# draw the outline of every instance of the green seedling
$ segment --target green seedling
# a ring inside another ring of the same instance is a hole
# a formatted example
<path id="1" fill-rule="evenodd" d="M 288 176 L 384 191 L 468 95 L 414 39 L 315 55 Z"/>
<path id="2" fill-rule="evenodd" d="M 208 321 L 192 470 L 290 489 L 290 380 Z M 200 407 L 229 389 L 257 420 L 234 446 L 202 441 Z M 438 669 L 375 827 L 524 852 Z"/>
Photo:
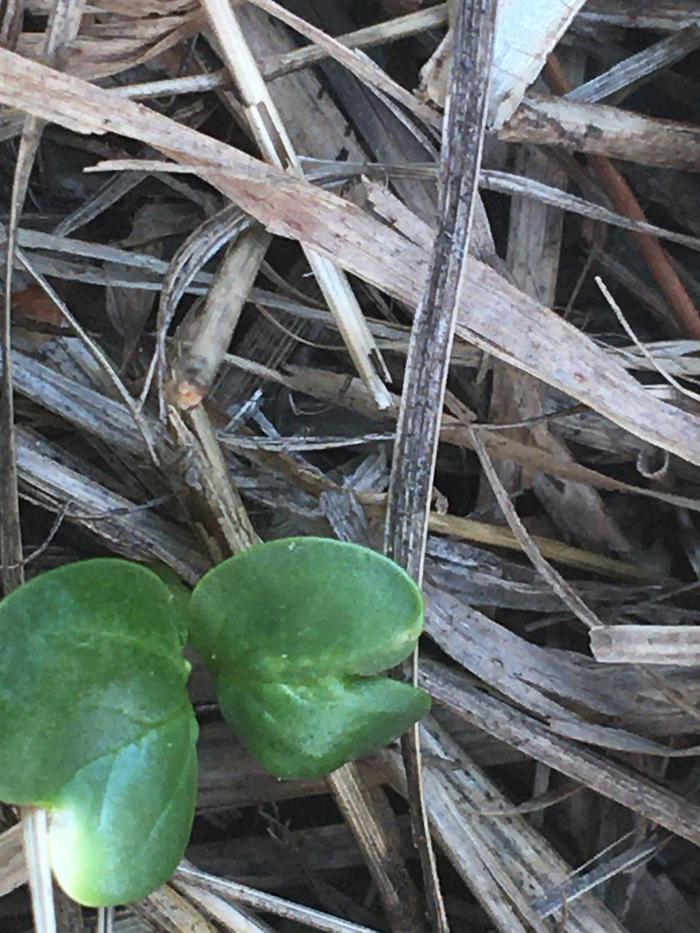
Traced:
<path id="1" fill-rule="evenodd" d="M 145 567 L 115 559 L 98 559 L 54 569 L 19 588 L 0 603 L 0 799 L 17 804 L 41 806 L 51 812 L 49 839 L 52 866 L 58 882 L 71 897 L 88 907 L 108 905 L 140 899 L 170 877 L 186 846 L 193 820 L 197 767 L 195 748 L 197 725 L 186 688 L 190 667 L 181 654 L 184 638 L 170 589 Z"/>
<path id="2" fill-rule="evenodd" d="M 430 702 L 424 693 L 398 681 L 376 675 L 410 655 L 422 628 L 422 600 L 418 588 L 396 564 L 366 549 L 325 539 L 302 538 L 270 542 L 222 563 L 204 576 L 192 595 L 139 565 L 116 559 L 92 560 L 55 569 L 24 585 L 0 603 L 0 799 L 13 804 L 38 806 L 51 811 L 49 842 L 53 871 L 67 894 L 86 906 L 106 906 L 140 899 L 169 878 L 185 850 L 193 819 L 196 784 L 196 720 L 185 688 L 190 667 L 181 654 L 187 635 L 213 673 L 223 714 L 264 767 L 282 778 L 320 776 L 394 738 L 426 713 Z"/>
<path id="3" fill-rule="evenodd" d="M 424 621 L 421 592 L 398 565 L 366 548 L 322 538 L 294 538 L 268 542 L 221 563 L 202 578 L 192 595 L 190 640 L 214 675 L 222 713 L 248 748 L 270 772 L 285 778 L 311 778 L 326 774 L 349 760 L 385 744 L 424 715 L 430 706 L 427 694 L 399 681 L 374 675 L 400 662 L 413 651 Z"/>

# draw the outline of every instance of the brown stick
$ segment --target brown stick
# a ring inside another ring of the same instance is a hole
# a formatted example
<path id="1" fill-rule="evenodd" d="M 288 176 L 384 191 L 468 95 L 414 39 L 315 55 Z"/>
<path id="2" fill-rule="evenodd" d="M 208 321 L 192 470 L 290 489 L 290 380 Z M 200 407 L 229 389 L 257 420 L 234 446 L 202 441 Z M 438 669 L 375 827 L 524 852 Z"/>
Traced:
<path id="1" fill-rule="evenodd" d="M 700 316 L 696 307 L 676 273 L 669 255 L 655 236 L 638 233 L 631 233 L 632 238 L 655 280 L 663 292 L 669 304 L 675 321 L 682 334 L 693 339 L 700 339 Z M 627 182 L 608 157 L 597 155 L 589 155 L 589 162 L 616 210 L 627 217 L 646 223 L 647 218 Z M 556 55 L 551 54 L 545 68 L 546 81 L 555 93 L 563 95 L 571 91 L 572 86 Z"/>

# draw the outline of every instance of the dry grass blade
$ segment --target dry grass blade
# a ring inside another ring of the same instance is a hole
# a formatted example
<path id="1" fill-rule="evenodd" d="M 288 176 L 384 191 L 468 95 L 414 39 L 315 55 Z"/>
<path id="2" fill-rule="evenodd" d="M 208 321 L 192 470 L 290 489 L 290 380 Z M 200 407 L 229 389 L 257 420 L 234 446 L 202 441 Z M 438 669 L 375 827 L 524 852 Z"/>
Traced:
<path id="1" fill-rule="evenodd" d="M 261 921 L 246 909 L 226 901 L 211 892 L 186 884 L 180 883 L 173 886 L 195 905 L 203 910 L 225 929 L 238 933 L 273 933 L 272 928 Z"/>
<path id="2" fill-rule="evenodd" d="M 612 106 L 580 102 L 531 94 L 526 97 L 516 112 L 500 131 L 499 136 L 503 141 L 532 143 L 559 146 L 568 150 L 626 160 L 650 166 L 671 167 L 697 172 L 699 168 L 696 155 L 700 134 L 700 127 L 696 125 L 656 119 Z"/>
<path id="3" fill-rule="evenodd" d="M 514 535 L 533 564 L 575 616 L 585 625 L 592 628 L 600 627 L 601 623 L 596 615 L 558 572 L 546 562 L 536 544 L 527 532 L 494 468 L 487 451 L 478 431 L 473 431 L 474 447 L 486 476 L 501 509 Z"/>
<path id="4" fill-rule="evenodd" d="M 584 5 L 584 0 L 534 0 L 525 7 L 517 0 L 499 0 L 496 13 L 493 58 L 491 69 L 487 122 L 489 130 L 497 130 L 514 115 L 529 88 L 540 73 L 548 55 L 558 43 L 576 15 Z M 444 105 L 455 30 L 451 29 L 422 72 L 422 84 L 425 95 L 440 105 Z"/>
<path id="5" fill-rule="evenodd" d="M 525 933 L 530 929 L 543 933 L 543 929 L 536 917 L 528 916 L 529 924 L 525 926 L 521 913 L 500 888 L 494 876 L 494 864 L 468 835 L 460 831 L 460 818 L 450 804 L 449 793 L 442 795 L 439 779 L 436 783 L 432 769 L 426 769 L 424 780 L 424 790 L 431 817 L 431 826 L 437 838 L 466 884 L 470 887 L 497 929 L 511 933 Z M 530 914 L 526 905 L 520 904 L 523 913 Z"/>
<path id="6" fill-rule="evenodd" d="M 14 352 L 11 356 L 14 366 L 16 391 L 32 399 L 66 418 L 74 424 L 119 449 L 142 455 L 149 449 L 139 432 L 132 430 L 132 417 L 127 407 L 97 391 L 64 376 L 54 370 L 19 352 Z M 152 418 L 144 419 L 150 434 L 156 444 L 162 449 L 167 446 L 164 433 Z"/>
<path id="7" fill-rule="evenodd" d="M 97 914 L 96 933 L 114 933 L 114 908 L 110 907 L 106 908 L 99 908 Z"/>
<path id="8" fill-rule="evenodd" d="M 2 370 L 2 395 L 0 399 L 0 433 L 2 440 L 0 447 L 0 504 L 0 561 L 2 565 L 2 577 L 3 591 L 8 592 L 22 583 L 22 550 L 17 487 L 12 367 L 11 352 L 11 290 L 6 286 L 3 301 L 0 342 Z M 6 272 L 5 281 L 7 286 L 9 277 Z"/>
<path id="9" fill-rule="evenodd" d="M 700 239 L 662 228 L 639 219 L 635 219 L 613 211 L 535 179 L 492 170 L 485 170 L 481 172 L 480 186 L 488 190 L 519 195 L 599 221 L 640 233 L 645 233 L 690 247 L 696 250 L 700 249 Z"/>
<path id="10" fill-rule="evenodd" d="M 21 31 L 24 11 L 24 0 L 6 0 L 2 6 L 2 14 L 0 17 L 0 46 L 8 48 L 15 48 Z"/>
<path id="11" fill-rule="evenodd" d="M 696 401 L 700 401 L 700 395 L 686 388 L 658 363 L 654 357 L 645 346 L 641 343 L 629 324 L 621 309 L 600 277 L 596 275 L 595 282 L 603 296 L 633 344 L 650 365 L 650 367 L 658 372 L 678 393 Z"/>
<path id="12" fill-rule="evenodd" d="M 385 22 L 348 33 L 334 39 L 349 48 L 365 48 L 399 40 L 426 30 L 444 25 L 448 22 L 448 3 L 439 3 L 433 6 L 393 18 Z M 329 53 L 327 48 L 312 41 L 307 47 L 296 49 L 279 56 L 277 61 L 262 62 L 263 75 L 269 80 L 297 69 L 307 67 L 320 61 L 327 57 Z"/>
<path id="13" fill-rule="evenodd" d="M 455 50 L 443 134 L 438 230 L 433 248 L 427 286 L 417 310 L 411 334 L 394 449 L 385 528 L 385 550 L 418 581 L 422 582 L 430 501 L 444 397 L 460 298 L 465 282 L 465 264 L 479 176 L 492 45 L 494 8 L 489 2 L 460 2 L 455 23 Z M 415 842 L 419 851 L 432 926 L 435 931 L 447 930 L 447 920 L 441 895 L 422 792 L 420 738 L 417 726 L 403 740 Z M 418 654 L 415 650 L 412 678 L 417 683 Z"/>
<path id="14" fill-rule="evenodd" d="M 661 582 L 664 578 L 645 568 L 566 544 L 551 538 L 528 535 L 529 539 L 543 558 L 585 571 L 646 582 Z M 429 520 L 429 529 L 435 533 L 452 535 L 456 537 L 494 547 L 525 551 L 526 539 L 520 530 L 516 533 L 501 526 L 448 514 L 431 513 Z M 538 559 L 533 552 L 533 565 Z"/>
<path id="15" fill-rule="evenodd" d="M 678 666 L 700 667 L 700 629 L 694 626 L 629 625 L 603 626 L 591 631 L 591 649 L 596 660 L 607 663 L 625 663 L 671 665 Z"/>
<path id="16" fill-rule="evenodd" d="M 217 878 L 199 870 L 184 862 L 177 870 L 175 876 L 175 884 L 181 883 L 191 887 L 201 888 L 259 911 L 271 914 L 304 924 L 307 928 L 322 930 L 328 933 L 377 933 L 369 929 L 300 905 L 276 896 L 259 891 L 233 881 Z"/>
<path id="17" fill-rule="evenodd" d="M 216 928 L 184 897 L 169 885 L 164 885 L 142 900 L 132 905 L 132 909 L 152 926 L 167 933 L 182 933 L 183 929 L 191 933 L 215 933 Z"/>
<path id="18" fill-rule="evenodd" d="M 244 101 L 245 112 L 255 139 L 268 162 L 301 177 L 302 173 L 299 160 L 280 115 L 269 93 L 245 38 L 235 12 L 226 0 L 202 0 L 211 25 L 217 36 L 228 66 Z M 358 371 L 372 392 L 379 409 L 387 407 L 389 403 L 388 394 L 379 374 L 388 379 L 388 374 L 375 341 L 369 330 L 358 302 L 344 273 L 325 258 L 306 248 L 305 253 L 321 290 L 338 323 L 339 329 Z"/>
<path id="19" fill-rule="evenodd" d="M 23 838 L 24 850 L 30 887 L 34 925 L 37 933 L 55 933 L 57 926 L 53 892 L 53 883 L 49 856 L 48 827 L 48 816 L 45 810 L 24 807 L 22 814 Z"/>
<path id="20" fill-rule="evenodd" d="M 617 64 L 602 74 L 575 88 L 566 94 L 567 99 L 592 103 L 603 99 L 655 72 L 661 68 L 667 67 L 681 60 L 700 46 L 700 33 L 697 28 L 689 27 L 665 38 Z"/>
<path id="21" fill-rule="evenodd" d="M 582 23 L 611 25 L 643 30 L 673 31 L 699 25 L 700 21 L 695 0 L 629 0 L 589 0 L 584 10 L 578 16 Z"/>
<path id="22" fill-rule="evenodd" d="M 547 896 L 540 898 L 535 905 L 541 916 L 548 917 L 563 909 L 570 910 L 570 905 L 575 904 L 580 898 L 622 872 L 630 872 L 637 866 L 649 861 L 668 841 L 669 837 L 661 837 L 642 842 L 618 856 L 614 856 L 587 872 L 579 873 L 569 881 Z"/>
<path id="23" fill-rule="evenodd" d="M 501 0 L 498 4 L 495 29 L 494 53 L 489 106 L 489 126 L 497 129 L 515 112 L 528 88 L 540 72 L 547 56 L 567 29 L 575 15 L 584 5 L 584 0 L 538 0 L 524 5 L 517 0 Z"/>
<path id="24" fill-rule="evenodd" d="M 248 0 L 254 5 L 276 17 L 325 51 L 327 55 L 342 64 L 364 84 L 373 91 L 384 94 L 400 103 L 410 112 L 430 126 L 440 130 L 442 120 L 433 108 L 424 103 L 393 80 L 367 56 L 359 50 L 349 49 L 340 42 L 287 10 L 274 0 Z"/>
<path id="25" fill-rule="evenodd" d="M 27 862 L 24 855 L 23 838 L 24 826 L 20 823 L 11 828 L 4 831 L 0 836 L 0 896 L 4 896 L 19 887 L 28 882 Z"/>
<path id="26" fill-rule="evenodd" d="M 362 851 L 393 930 L 398 932 L 411 930 L 419 933 L 424 927 L 421 916 L 421 907 L 415 887 L 401 858 L 397 856 L 397 838 L 387 830 L 393 824 L 393 813 L 390 821 L 380 811 L 377 799 L 372 797 L 372 791 L 366 786 L 355 764 L 351 763 L 333 772 L 327 779 L 335 800 L 352 831 Z"/>

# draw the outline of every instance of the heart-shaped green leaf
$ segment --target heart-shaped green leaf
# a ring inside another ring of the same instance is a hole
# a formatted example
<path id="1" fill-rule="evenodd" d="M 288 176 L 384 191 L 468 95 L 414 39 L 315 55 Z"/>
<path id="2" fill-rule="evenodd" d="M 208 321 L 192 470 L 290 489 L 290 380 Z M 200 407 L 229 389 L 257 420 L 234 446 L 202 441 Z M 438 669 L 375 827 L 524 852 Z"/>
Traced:
<path id="1" fill-rule="evenodd" d="M 369 549 L 328 539 L 294 538 L 274 541 L 253 548 L 218 565 L 201 579 L 192 596 L 191 642 L 214 673 L 222 711 L 248 747 L 270 771 L 282 777 L 315 777 L 329 772 L 349 760 L 387 743 L 428 712 L 428 695 L 404 683 L 375 675 L 410 655 L 422 630 L 423 610 L 421 592 L 397 564 Z"/>
<path id="2" fill-rule="evenodd" d="M 41 806 L 51 811 L 50 840 L 52 864 L 59 883 L 73 899 L 88 906 L 112 905 L 140 899 L 169 878 L 185 850 L 193 818 L 197 770 L 195 750 L 197 726 L 186 688 L 190 667 L 181 654 L 183 631 L 170 589 L 145 567 L 115 559 L 96 559 L 51 570 L 26 584 L 0 602 L 0 799 L 16 804 Z"/>

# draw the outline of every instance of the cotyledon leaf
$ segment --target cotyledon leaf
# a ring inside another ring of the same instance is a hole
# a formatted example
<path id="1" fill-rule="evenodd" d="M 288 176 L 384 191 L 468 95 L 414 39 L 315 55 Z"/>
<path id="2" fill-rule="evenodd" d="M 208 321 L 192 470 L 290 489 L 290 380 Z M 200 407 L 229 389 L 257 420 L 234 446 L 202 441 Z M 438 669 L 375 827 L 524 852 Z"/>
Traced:
<path id="1" fill-rule="evenodd" d="M 86 906 L 108 906 L 141 898 L 169 878 L 185 850 L 193 819 L 197 769 L 195 749 L 197 726 L 186 688 L 190 664 L 181 656 L 184 635 L 170 589 L 146 567 L 107 557 L 64 566 L 33 579 L 0 602 L 0 799 L 10 803 L 45 807 L 51 814 L 49 837 L 52 865 L 58 881 L 70 896 Z"/>
<path id="2" fill-rule="evenodd" d="M 222 712 L 251 751 L 268 770 L 282 777 L 315 777 L 329 772 L 347 761 L 387 743 L 428 712 L 429 700 L 425 693 L 399 681 L 375 676 L 410 655 L 423 627 L 423 603 L 419 589 L 397 564 L 369 549 L 329 539 L 308 537 L 277 540 L 255 547 L 218 565 L 201 579 L 192 596 L 191 642 L 214 674 Z"/>
<path id="3" fill-rule="evenodd" d="M 218 695 L 223 714 L 236 730 L 250 751 L 272 773 L 284 778 L 315 778 L 329 773 L 348 761 L 382 747 L 428 713 L 430 705 L 429 695 L 404 683 L 384 677 L 325 677 L 305 682 L 279 683 L 243 681 L 220 674 L 217 678 Z"/>

